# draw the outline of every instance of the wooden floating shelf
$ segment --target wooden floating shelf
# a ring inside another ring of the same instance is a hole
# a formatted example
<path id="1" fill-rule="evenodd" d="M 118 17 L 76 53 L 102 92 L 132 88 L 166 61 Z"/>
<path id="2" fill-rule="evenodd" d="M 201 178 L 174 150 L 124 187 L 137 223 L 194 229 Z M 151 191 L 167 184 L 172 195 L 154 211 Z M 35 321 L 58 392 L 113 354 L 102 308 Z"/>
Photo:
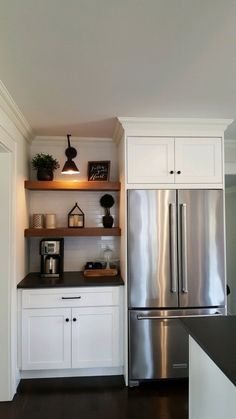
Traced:
<path id="1" fill-rule="evenodd" d="M 31 190 L 47 190 L 70 191 L 120 191 L 120 182 L 95 181 L 88 182 L 76 181 L 25 181 L 25 188 Z"/>
<path id="2" fill-rule="evenodd" d="M 121 236 L 121 229 L 118 227 L 111 228 L 87 227 L 84 228 L 66 228 L 44 229 L 46 228 L 41 229 L 37 229 L 33 228 L 25 229 L 25 237 L 77 237 L 110 236 Z"/>

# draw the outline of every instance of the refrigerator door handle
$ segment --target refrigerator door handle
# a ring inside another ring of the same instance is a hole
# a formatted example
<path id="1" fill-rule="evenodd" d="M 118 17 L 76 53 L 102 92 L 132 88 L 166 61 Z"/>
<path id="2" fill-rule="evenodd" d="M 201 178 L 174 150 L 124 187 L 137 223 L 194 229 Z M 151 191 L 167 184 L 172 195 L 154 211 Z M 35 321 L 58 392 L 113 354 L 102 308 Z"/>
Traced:
<path id="1" fill-rule="evenodd" d="M 177 241 L 176 220 L 176 204 L 174 203 L 170 203 L 169 206 L 169 212 L 170 232 L 170 255 L 171 275 L 171 286 L 170 290 L 173 294 L 177 292 L 177 255 L 176 251 L 177 247 Z"/>
<path id="2" fill-rule="evenodd" d="M 216 312 L 212 314 L 208 314 L 186 315 L 182 315 L 164 316 L 153 316 L 137 315 L 137 320 L 162 320 L 177 319 L 188 318 L 203 317 L 218 316 L 222 316 L 223 314 L 219 312 L 216 311 Z"/>
<path id="3" fill-rule="evenodd" d="M 181 224 L 181 256 L 182 276 L 182 292 L 184 293 L 188 293 L 188 288 L 187 267 L 187 222 L 186 218 L 187 206 L 184 202 L 183 204 L 180 204 Z"/>

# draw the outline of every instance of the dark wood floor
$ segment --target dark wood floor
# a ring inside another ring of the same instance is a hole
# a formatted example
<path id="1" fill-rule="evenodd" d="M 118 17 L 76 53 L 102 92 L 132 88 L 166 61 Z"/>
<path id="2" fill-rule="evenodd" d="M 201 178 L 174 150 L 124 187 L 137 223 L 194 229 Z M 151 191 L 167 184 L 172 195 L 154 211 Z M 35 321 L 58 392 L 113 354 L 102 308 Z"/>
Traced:
<path id="1" fill-rule="evenodd" d="M 22 380 L 19 386 L 17 394 L 12 402 L 0 403 L 0 419 L 109 419 L 188 419 L 188 386 L 186 381 L 180 381 L 149 383 L 130 389 L 126 388 L 121 377 L 95 377 L 89 378 Z"/>

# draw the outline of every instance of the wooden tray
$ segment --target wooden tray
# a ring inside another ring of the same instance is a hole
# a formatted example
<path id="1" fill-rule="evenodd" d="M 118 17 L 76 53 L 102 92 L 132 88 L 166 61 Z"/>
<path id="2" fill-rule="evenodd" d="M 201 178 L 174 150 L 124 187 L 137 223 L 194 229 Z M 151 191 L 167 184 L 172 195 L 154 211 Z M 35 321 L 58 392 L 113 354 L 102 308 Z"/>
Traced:
<path id="1" fill-rule="evenodd" d="M 97 277 L 112 276 L 116 276 L 118 272 L 117 269 L 89 269 L 84 271 L 84 276 L 87 277 Z"/>

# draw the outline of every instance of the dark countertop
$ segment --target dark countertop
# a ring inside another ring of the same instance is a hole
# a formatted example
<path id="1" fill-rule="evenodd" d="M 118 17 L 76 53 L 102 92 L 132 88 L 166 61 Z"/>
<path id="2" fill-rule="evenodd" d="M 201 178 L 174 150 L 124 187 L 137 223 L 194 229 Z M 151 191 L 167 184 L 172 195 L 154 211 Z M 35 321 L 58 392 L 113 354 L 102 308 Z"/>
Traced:
<path id="1" fill-rule="evenodd" d="M 184 318 L 181 321 L 188 332 L 192 337 L 208 355 L 234 385 L 236 385 L 236 316 L 215 316 L 217 317 Z"/>
<path id="2" fill-rule="evenodd" d="M 80 287 L 103 286 L 120 286 L 125 285 L 120 275 L 115 276 L 111 277 L 111 276 L 85 278 L 82 272 L 76 271 L 78 272 L 64 272 L 60 278 L 41 278 L 40 273 L 29 273 L 16 287 L 21 289 L 40 288 L 44 288 L 67 287 Z"/>

